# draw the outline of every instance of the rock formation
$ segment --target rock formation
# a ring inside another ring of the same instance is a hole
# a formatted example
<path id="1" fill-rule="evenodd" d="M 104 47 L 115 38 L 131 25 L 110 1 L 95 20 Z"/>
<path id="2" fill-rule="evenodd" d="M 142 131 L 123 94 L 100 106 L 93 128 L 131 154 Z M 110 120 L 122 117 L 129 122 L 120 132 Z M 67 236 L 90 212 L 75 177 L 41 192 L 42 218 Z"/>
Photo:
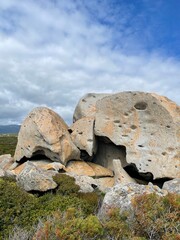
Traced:
<path id="1" fill-rule="evenodd" d="M 128 211 L 133 209 L 132 205 L 132 201 L 134 197 L 142 194 L 146 194 L 155 193 L 160 196 L 166 196 L 168 192 L 165 190 L 160 189 L 159 187 L 155 186 L 151 183 L 148 184 L 150 185 L 142 185 L 135 183 L 127 183 L 125 184 L 119 184 L 110 189 L 106 194 L 103 200 L 103 202 L 100 210 L 99 211 L 99 216 L 102 217 L 106 216 L 111 209 L 116 208 L 120 209 L 120 212 Z"/>
<path id="2" fill-rule="evenodd" d="M 18 137 L 18 141 L 15 153 L 14 158 L 9 155 L 0 156 L 0 176 L 11 175 L 16 177 L 19 184 L 27 191 L 44 191 L 55 188 L 56 184 L 52 179 L 52 175 L 58 173 L 68 174 L 74 176 L 82 191 L 93 191 L 97 186 L 101 191 L 106 191 L 115 185 L 119 186 L 139 183 L 144 185 L 150 182 L 161 185 L 168 180 L 173 180 L 164 184 L 163 188 L 177 192 L 180 190 L 175 183 L 180 176 L 180 108 L 175 103 L 164 97 L 155 94 L 139 92 L 124 92 L 115 94 L 88 94 L 81 98 L 75 110 L 73 118 L 74 122 L 69 128 L 62 118 L 52 110 L 44 107 L 36 108 L 32 110 L 22 124 Z M 148 190 L 145 186 L 139 187 L 140 191 Z M 136 185 L 132 185 L 132 191 L 136 191 Z"/>
<path id="3" fill-rule="evenodd" d="M 52 171 L 51 173 L 41 169 L 36 166 L 31 162 L 30 163 L 29 161 L 25 163 L 25 167 L 24 168 L 19 174 L 17 177 L 17 184 L 25 190 L 28 191 L 38 191 L 43 192 L 48 190 L 53 189 L 57 187 L 57 184 L 53 181 L 52 177 L 53 175 Z M 55 176 L 55 171 L 54 174 Z M 48 173 L 50 174 L 47 174 Z"/>
<path id="4" fill-rule="evenodd" d="M 27 117 L 22 124 L 20 130 L 18 137 L 18 141 L 14 157 L 15 161 L 19 161 L 24 158 L 30 158 L 36 155 L 44 155 L 53 161 L 60 162 L 64 164 L 69 160 L 74 159 L 80 159 L 80 153 L 78 149 L 72 141 L 68 131 L 68 127 L 62 118 L 57 114 L 53 111 L 44 107 L 39 108 L 35 108 Z"/>
<path id="5" fill-rule="evenodd" d="M 173 102 L 166 98 L 156 94 L 137 92 L 123 92 L 121 93 L 113 94 L 106 96 L 101 96 L 96 100 L 95 96 L 93 99 L 86 96 L 82 99 L 76 109 L 74 115 L 74 119 L 81 117 L 85 117 L 92 116 L 92 112 L 95 119 L 95 125 L 94 132 L 97 137 L 101 137 L 101 139 L 106 139 L 118 148 L 125 149 L 126 155 L 126 164 L 135 164 L 135 165 L 140 173 L 151 173 L 154 179 L 169 177 L 167 178 L 176 178 L 180 176 L 180 158 L 179 154 L 180 142 L 179 118 L 180 112 L 180 108 Z M 104 165 L 104 162 L 100 160 L 96 157 L 98 163 Z M 85 111 L 85 107 L 87 107 L 87 111 Z M 83 106 L 83 99 L 85 101 Z"/>
<path id="6" fill-rule="evenodd" d="M 94 133 L 94 118 L 90 117 L 85 117 L 78 120 L 70 127 L 69 131 L 71 132 L 71 136 L 72 140 L 74 143 L 78 148 L 87 152 L 90 157 L 91 155 L 91 157 L 96 153 L 97 149 L 97 142 Z"/>
<path id="7" fill-rule="evenodd" d="M 171 193 L 175 193 L 180 194 L 180 178 L 176 179 L 175 179 L 168 181 L 165 182 L 162 189 L 166 190 Z"/>

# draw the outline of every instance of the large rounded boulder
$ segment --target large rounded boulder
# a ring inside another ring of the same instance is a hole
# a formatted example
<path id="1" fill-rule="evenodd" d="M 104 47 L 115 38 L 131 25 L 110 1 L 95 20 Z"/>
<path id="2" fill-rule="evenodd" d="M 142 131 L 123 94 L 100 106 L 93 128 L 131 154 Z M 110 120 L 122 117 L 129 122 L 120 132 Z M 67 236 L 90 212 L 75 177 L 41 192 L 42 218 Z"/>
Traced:
<path id="1" fill-rule="evenodd" d="M 103 98 L 97 101 L 96 106 L 95 131 L 96 136 L 106 137 L 116 145 L 126 147 L 126 159 L 127 163 L 135 164 L 139 172 L 145 173 L 147 172 L 151 172 L 154 178 L 163 178 L 167 177 L 172 178 L 177 178 L 180 174 L 180 160 L 179 156 L 180 138 L 179 134 L 180 134 L 179 122 L 180 118 L 180 108 L 175 103 L 164 97 L 154 94 L 139 92 L 124 92 L 122 93 L 114 94 Z"/>
<path id="2" fill-rule="evenodd" d="M 95 136 L 98 148 L 95 158 L 95 162 L 111 169 L 113 159 L 121 159 L 122 165 L 124 167 L 131 165 L 138 171 L 140 175 L 147 174 L 151 174 L 151 179 L 168 178 L 179 178 L 180 176 L 180 110 L 179 106 L 167 98 L 153 93 L 135 92 L 121 92 L 121 93 L 105 95 L 107 94 L 88 94 L 81 98 L 75 110 L 74 116 L 74 120 L 90 117 L 94 117 L 94 128 L 91 133 L 96 135 Z M 77 128 L 81 129 L 80 123 Z"/>
<path id="3" fill-rule="evenodd" d="M 20 130 L 18 137 L 18 141 L 14 157 L 14 161 L 19 161 L 24 158 L 29 159 L 38 155 L 43 155 L 53 161 L 58 162 L 65 164 L 70 160 L 76 159 L 80 159 L 80 152 L 74 144 L 68 131 L 68 127 L 62 118 L 56 113 L 50 109 L 43 107 L 38 107 L 31 111 L 27 117 L 22 124 Z"/>

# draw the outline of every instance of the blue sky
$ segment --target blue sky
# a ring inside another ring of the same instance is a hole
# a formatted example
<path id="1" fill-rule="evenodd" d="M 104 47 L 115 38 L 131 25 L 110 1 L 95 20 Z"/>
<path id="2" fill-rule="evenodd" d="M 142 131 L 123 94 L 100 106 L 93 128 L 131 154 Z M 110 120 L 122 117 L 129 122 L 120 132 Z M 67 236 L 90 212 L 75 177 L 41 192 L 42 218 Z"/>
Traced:
<path id="1" fill-rule="evenodd" d="M 166 96 L 179 104 L 180 80 L 180 4 L 180 0 L 115 0 L 93 0 L 89 1 L 81 0 L 7 0 L 0 0 L 0 124 L 21 123 L 27 113 L 37 106 L 48 106 L 60 114 L 70 124 L 74 109 L 80 97 L 89 92 L 103 92 L 139 91 L 154 92 Z"/>

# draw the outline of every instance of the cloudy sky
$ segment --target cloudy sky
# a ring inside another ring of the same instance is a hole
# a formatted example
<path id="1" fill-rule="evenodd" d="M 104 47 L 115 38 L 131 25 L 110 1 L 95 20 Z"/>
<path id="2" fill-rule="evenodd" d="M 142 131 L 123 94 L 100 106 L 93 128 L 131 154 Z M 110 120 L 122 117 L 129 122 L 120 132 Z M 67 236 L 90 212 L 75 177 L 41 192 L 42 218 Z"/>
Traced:
<path id="1" fill-rule="evenodd" d="M 21 123 L 27 114 L 36 106 L 48 106 L 61 115 L 70 124 L 74 109 L 80 97 L 89 92 L 103 92 L 140 91 L 155 92 L 168 97 L 179 104 L 180 100 L 180 6 L 180 0 L 0 0 L 0 124 L 6 124 Z"/>

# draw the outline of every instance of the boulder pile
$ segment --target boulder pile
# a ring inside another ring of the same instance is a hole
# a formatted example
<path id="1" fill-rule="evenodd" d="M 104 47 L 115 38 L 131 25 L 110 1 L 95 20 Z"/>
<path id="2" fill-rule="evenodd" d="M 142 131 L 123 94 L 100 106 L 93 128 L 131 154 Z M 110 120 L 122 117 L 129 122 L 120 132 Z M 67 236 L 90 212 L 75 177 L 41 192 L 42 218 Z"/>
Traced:
<path id="1" fill-rule="evenodd" d="M 168 187 L 167 181 L 172 180 L 179 183 L 180 173 L 180 107 L 170 100 L 165 97 L 153 93 L 135 92 L 123 92 L 114 94 L 88 94 L 81 98 L 76 107 L 73 117 L 73 124 L 69 127 L 60 116 L 52 110 L 44 107 L 39 107 L 32 110 L 28 115 L 22 124 L 19 133 L 15 154 L 13 158 L 9 155 L 0 156 L 0 176 L 7 175 L 13 175 L 17 180 L 18 184 L 27 191 L 45 191 L 56 188 L 56 184 L 52 178 L 56 173 L 67 174 L 73 176 L 83 192 L 92 191 L 97 187 L 103 191 L 116 191 L 111 187 L 115 186 L 119 192 L 122 192 L 117 185 L 126 185 L 131 186 L 132 191 L 139 185 L 141 190 L 146 188 L 141 185 L 146 185 L 150 182 L 162 187 L 165 181 L 166 190 Z"/>

